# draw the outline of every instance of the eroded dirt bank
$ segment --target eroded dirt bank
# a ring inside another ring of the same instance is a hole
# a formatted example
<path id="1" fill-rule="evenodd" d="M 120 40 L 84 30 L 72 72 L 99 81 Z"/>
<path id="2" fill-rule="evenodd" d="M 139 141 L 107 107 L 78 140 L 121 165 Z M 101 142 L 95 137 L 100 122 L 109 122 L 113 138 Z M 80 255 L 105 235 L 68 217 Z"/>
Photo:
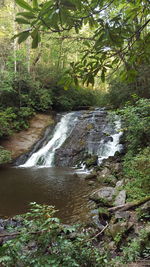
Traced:
<path id="1" fill-rule="evenodd" d="M 36 114 L 30 121 L 30 127 L 26 130 L 21 131 L 17 133 L 14 133 L 9 139 L 1 141 L 0 144 L 2 146 L 6 149 L 10 151 L 12 154 L 12 159 L 14 159 L 25 153 L 30 150 L 35 143 L 41 138 L 44 132 L 46 127 L 54 124 L 54 120 L 53 115 L 41 114 Z"/>

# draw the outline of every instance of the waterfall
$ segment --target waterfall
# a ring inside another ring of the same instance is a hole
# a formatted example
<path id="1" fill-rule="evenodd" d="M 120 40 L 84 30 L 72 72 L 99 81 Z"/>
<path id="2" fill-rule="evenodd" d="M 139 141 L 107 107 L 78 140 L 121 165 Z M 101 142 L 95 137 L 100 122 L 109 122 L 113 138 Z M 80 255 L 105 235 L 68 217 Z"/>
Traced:
<path id="1" fill-rule="evenodd" d="M 55 151 L 59 148 L 60 148 L 68 136 L 69 136 L 77 121 L 77 117 L 75 112 L 73 112 L 63 115 L 59 123 L 56 125 L 52 139 L 43 147 L 39 150 L 31 155 L 31 157 L 22 165 L 20 165 L 20 167 L 24 167 L 41 166 L 47 166 L 52 167 L 54 163 Z"/>
<path id="2" fill-rule="evenodd" d="M 121 128 L 121 122 L 120 118 L 116 115 L 114 118 L 114 123 L 113 123 L 110 121 L 108 121 L 106 125 L 103 125 L 103 129 L 101 129 L 104 135 L 101 139 L 101 140 L 95 138 L 95 129 L 98 133 L 99 131 L 97 124 L 96 126 L 95 115 L 99 112 L 97 111 L 96 111 L 93 113 L 92 122 L 95 126 L 93 130 L 91 132 L 88 139 L 88 154 L 95 155 L 99 156 L 98 157 L 98 164 L 100 165 L 104 159 L 106 159 L 110 157 L 110 156 L 114 156 L 117 151 L 121 151 L 122 147 L 123 146 L 119 143 L 121 135 L 122 135 Z"/>
<path id="3" fill-rule="evenodd" d="M 120 131 L 121 127 L 121 122 L 117 115 L 115 117 L 114 126 L 114 130 L 112 134 L 110 134 L 110 137 L 108 141 L 106 142 L 104 142 L 104 140 L 101 141 L 97 151 L 99 166 L 102 163 L 103 159 L 106 159 L 111 156 L 114 156 L 117 151 L 121 151 L 122 147 L 123 146 L 119 143 L 122 132 Z M 109 130 L 109 129 L 106 125 L 105 131 Z"/>
<path id="4" fill-rule="evenodd" d="M 26 167 L 41 166 L 48 167 L 57 166 L 68 167 L 72 167 L 76 166 L 80 162 L 84 164 L 84 158 L 85 154 L 98 155 L 98 164 L 100 165 L 104 159 L 106 159 L 111 156 L 114 156 L 116 152 L 121 150 L 122 146 L 119 142 L 122 133 L 120 130 L 121 126 L 121 122 L 118 116 L 114 116 L 114 121 L 110 120 L 108 113 L 105 109 L 101 108 L 97 108 L 92 111 L 80 111 L 72 112 L 62 115 L 61 119 L 56 125 L 51 139 L 46 144 L 44 143 L 42 148 L 36 152 L 32 154 L 24 164 L 20 165 L 20 167 Z"/>

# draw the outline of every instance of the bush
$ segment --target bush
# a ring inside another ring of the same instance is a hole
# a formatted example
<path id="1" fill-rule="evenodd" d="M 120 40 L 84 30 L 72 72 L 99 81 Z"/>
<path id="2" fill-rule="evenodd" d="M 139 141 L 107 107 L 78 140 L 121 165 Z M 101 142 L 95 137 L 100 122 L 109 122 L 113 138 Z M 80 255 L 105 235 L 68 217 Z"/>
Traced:
<path id="1" fill-rule="evenodd" d="M 122 117 L 124 130 L 125 132 L 125 137 L 127 144 L 128 150 L 128 154 L 134 155 L 138 153 L 139 149 L 146 147 L 150 142 L 150 100 L 146 99 L 141 99 L 137 101 L 136 101 L 134 105 L 130 105 L 130 103 L 123 108 L 119 113 Z"/>
<path id="2" fill-rule="evenodd" d="M 124 164 L 124 172 L 125 176 L 128 180 L 128 181 L 125 187 L 128 193 L 128 199 L 132 201 L 132 200 L 137 199 L 144 197 L 149 194 L 150 190 L 150 185 L 149 181 L 150 177 L 150 147 L 148 147 L 144 149 L 138 154 L 134 157 L 126 157 Z"/>
<path id="3" fill-rule="evenodd" d="M 2 164 L 7 163 L 11 161 L 11 152 L 4 149 L 2 149 L 4 148 L 0 146 L 0 164 Z"/>
<path id="4" fill-rule="evenodd" d="M 20 109 L 16 108 L 9 107 L 4 111 L 0 111 L 0 137 L 7 137 L 13 133 L 13 131 L 19 131 L 19 130 L 28 128 L 28 121 L 30 117 L 34 114 L 32 109 L 27 107 L 21 107 Z"/>
<path id="5" fill-rule="evenodd" d="M 3 265 L 2 266 L 37 266 L 67 267 L 88 266 L 86 267 L 95 266 L 99 266 L 104 267 L 106 260 L 106 256 L 101 254 L 100 253 L 97 248 L 93 246 L 89 233 L 84 229 L 82 229 L 78 226 L 65 226 L 60 224 L 59 219 L 54 217 L 55 212 L 53 206 L 42 206 L 32 202 L 31 207 L 31 211 L 23 216 L 23 221 L 20 226 L 16 229 L 18 233 L 17 237 L 12 240 L 6 242 L 2 247 L 0 251 L 0 261 Z M 15 231 L 12 228 L 11 231 Z"/>

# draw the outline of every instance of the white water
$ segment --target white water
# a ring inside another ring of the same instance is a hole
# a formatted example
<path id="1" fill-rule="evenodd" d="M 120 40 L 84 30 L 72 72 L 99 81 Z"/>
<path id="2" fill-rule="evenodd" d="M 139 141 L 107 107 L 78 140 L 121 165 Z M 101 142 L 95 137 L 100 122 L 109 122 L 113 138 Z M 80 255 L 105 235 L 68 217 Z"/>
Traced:
<path id="1" fill-rule="evenodd" d="M 96 119 L 96 115 L 104 111 L 100 109 L 93 111 L 93 115 L 89 122 L 94 125 L 94 129 L 91 130 L 89 137 L 87 141 L 88 147 L 88 154 L 98 155 L 98 164 L 100 165 L 104 159 L 106 159 L 111 156 L 114 156 L 116 152 L 121 150 L 122 146 L 119 144 L 120 136 L 123 134 L 120 130 L 121 126 L 121 122 L 117 115 L 115 118 L 114 124 L 108 121 L 107 123 L 101 125 L 97 124 Z M 54 130 L 53 136 L 49 142 L 43 147 L 36 152 L 32 154 L 30 158 L 22 165 L 18 167 L 34 167 L 32 166 L 41 167 L 50 167 L 54 166 L 54 162 L 55 154 L 56 150 L 60 148 L 65 141 L 69 136 L 74 128 L 78 120 L 78 117 L 75 111 L 67 114 L 63 115 L 60 121 L 56 126 Z M 85 172 L 85 166 L 83 162 L 81 169 L 78 171 Z M 104 137 L 100 137 L 102 133 L 107 135 Z M 93 131 L 96 131 L 97 137 L 93 133 Z M 105 139 L 108 135 L 108 141 Z"/>
<path id="2" fill-rule="evenodd" d="M 107 142 L 105 144 L 103 140 L 101 141 L 97 151 L 98 159 L 99 166 L 101 164 L 103 160 L 109 158 L 110 156 L 114 156 L 116 152 L 118 152 L 122 149 L 122 145 L 118 143 L 122 134 L 121 129 L 121 122 L 117 115 L 114 124 L 114 133 L 112 134 L 110 134 L 110 136 L 112 139 L 112 141 L 110 140 Z"/>
<path id="3" fill-rule="evenodd" d="M 39 166 L 50 167 L 54 166 L 54 160 L 55 152 L 58 148 L 62 147 L 61 146 L 72 131 L 76 123 L 77 119 L 74 112 L 72 112 L 65 115 L 63 115 L 59 123 L 56 125 L 52 139 L 46 145 L 36 152 L 32 154 L 30 158 L 22 165 L 19 166 L 22 167 L 28 167 Z"/>

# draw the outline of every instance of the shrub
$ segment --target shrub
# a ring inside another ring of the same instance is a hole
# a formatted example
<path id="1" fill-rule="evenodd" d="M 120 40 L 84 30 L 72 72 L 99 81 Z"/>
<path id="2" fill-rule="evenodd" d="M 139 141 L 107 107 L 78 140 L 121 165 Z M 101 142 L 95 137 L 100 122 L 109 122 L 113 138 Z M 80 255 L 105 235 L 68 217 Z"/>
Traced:
<path id="1" fill-rule="evenodd" d="M 17 237 L 12 240 L 6 242 L 3 246 L 0 251 L 0 262 L 5 266 L 48 266 L 56 267 L 63 266 L 61 267 L 94 266 L 100 266 L 104 267 L 105 265 L 106 258 L 105 254 L 101 254 L 93 245 L 88 232 L 84 229 L 80 229 L 80 227 L 70 226 L 65 226 L 59 223 L 59 219 L 54 217 L 55 209 L 51 206 L 42 206 L 32 202 L 31 207 L 31 211 L 23 216 L 23 223 L 16 229 L 18 233 Z"/>
<path id="2" fill-rule="evenodd" d="M 148 147 L 144 149 L 138 154 L 134 157 L 129 158 L 129 157 L 126 158 L 124 164 L 124 172 L 125 176 L 128 180 L 128 181 L 125 187 L 126 187 L 128 194 L 128 198 L 129 200 L 138 199 L 143 197 L 149 194 L 150 190 L 150 185 L 149 181 L 150 177 L 150 147 Z"/>
<path id="3" fill-rule="evenodd" d="M 128 154 L 134 155 L 138 152 L 140 148 L 143 148 L 150 144 L 150 100 L 146 99 L 141 99 L 137 101 L 136 101 L 134 105 L 130 105 L 130 103 L 123 108 L 119 113 L 122 117 L 126 140 L 128 148 Z"/>
<path id="4" fill-rule="evenodd" d="M 11 152 L 4 149 L 2 149 L 4 148 L 0 146 L 0 164 L 2 164 L 7 163 L 11 161 Z"/>

